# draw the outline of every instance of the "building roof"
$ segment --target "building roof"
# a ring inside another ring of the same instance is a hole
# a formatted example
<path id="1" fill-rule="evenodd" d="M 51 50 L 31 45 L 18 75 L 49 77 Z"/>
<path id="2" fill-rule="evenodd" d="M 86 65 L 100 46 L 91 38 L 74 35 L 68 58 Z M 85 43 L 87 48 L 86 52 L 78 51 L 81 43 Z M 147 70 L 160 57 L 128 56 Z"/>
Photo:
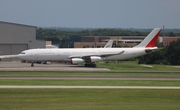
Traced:
<path id="1" fill-rule="evenodd" d="M 23 24 L 14 23 L 8 22 L 0 21 L 0 23 L 10 24 L 15 25 L 25 26 L 28 27 L 32 27 L 36 28 L 36 26 L 27 25 Z"/>

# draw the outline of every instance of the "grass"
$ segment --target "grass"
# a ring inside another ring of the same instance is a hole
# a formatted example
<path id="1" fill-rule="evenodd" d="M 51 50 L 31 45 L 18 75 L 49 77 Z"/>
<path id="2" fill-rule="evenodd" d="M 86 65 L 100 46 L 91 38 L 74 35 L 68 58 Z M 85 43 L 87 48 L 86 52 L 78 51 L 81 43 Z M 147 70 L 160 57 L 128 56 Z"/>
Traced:
<path id="1" fill-rule="evenodd" d="M 123 63 L 118 64 L 117 62 L 113 63 L 115 62 L 104 63 L 106 62 L 99 62 L 97 63 L 98 67 L 109 68 L 107 69 L 116 70 L 140 70 L 144 71 L 142 70 L 147 71 L 180 71 L 180 67 L 178 68 L 179 67 L 175 67 L 171 65 L 163 65 L 151 64 L 149 65 L 153 67 L 149 67 L 143 66 L 137 63 L 139 62 L 135 61 L 123 61 Z"/>
<path id="2" fill-rule="evenodd" d="M 122 109 L 123 110 L 179 110 L 180 108 L 180 90 L 154 90 L 132 89 L 80 89 L 0 89 L 0 110 L 20 110 L 18 109 L 25 110 L 93 110 L 118 110 Z"/>
<path id="3" fill-rule="evenodd" d="M 7 79 L 9 80 L 0 80 L 0 85 L 32 85 L 36 86 L 38 85 L 42 85 L 47 86 L 45 85 L 53 86 L 51 85 L 60 86 L 180 86 L 180 81 L 175 81 L 167 80 L 169 81 L 161 80 L 143 80 L 18 80 L 13 80 Z"/>
<path id="4" fill-rule="evenodd" d="M 180 90 L 165 90 L 143 89 L 0 89 L 0 110 L 93 110 L 130 110 L 180 110 Z M 107 72 L 71 72 L 0 72 L 0 76 L 146 76 L 151 77 L 155 76 L 170 77 L 180 77 L 180 72 L 173 72 L 180 70 L 179 68 L 170 67 L 165 65 L 153 65 L 152 64 L 153 68 L 145 67 L 139 65 L 134 62 L 126 62 L 122 64 L 107 63 L 99 62 L 98 66 L 106 67 L 115 70 L 121 70 L 123 71 Z M 4 79 L 0 79 L 0 85 L 58 85 L 62 86 L 67 85 L 97 86 L 95 85 L 104 86 L 180 86 L 180 81 L 166 81 L 160 80 L 156 81 L 144 80 L 35 80 L 15 79 L 17 80 L 10 79 L 6 80 Z M 167 73 L 162 73 L 165 71 L 170 71 Z M 136 72 L 140 71 L 141 73 Z"/>
<path id="5" fill-rule="evenodd" d="M 141 72 L 0 72 L 0 76 L 146 76 L 153 77 L 157 76 L 162 77 L 180 77 L 180 74 L 177 72 L 172 72 L 174 71 L 165 73 L 163 72 L 146 72 L 148 71 L 144 72 L 140 71 Z"/>

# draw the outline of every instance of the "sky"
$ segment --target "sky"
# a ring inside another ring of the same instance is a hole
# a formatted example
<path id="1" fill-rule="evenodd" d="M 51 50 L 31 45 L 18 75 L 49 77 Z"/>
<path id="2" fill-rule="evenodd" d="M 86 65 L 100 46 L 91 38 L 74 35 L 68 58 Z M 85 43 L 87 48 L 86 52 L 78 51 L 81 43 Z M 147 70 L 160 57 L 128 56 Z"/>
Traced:
<path id="1" fill-rule="evenodd" d="M 0 21 L 16 23 L 35 26 L 40 27 L 62 27 L 83 28 L 148 28 L 163 27 L 163 24 L 167 28 L 180 28 L 180 0 L 0 0 Z"/>

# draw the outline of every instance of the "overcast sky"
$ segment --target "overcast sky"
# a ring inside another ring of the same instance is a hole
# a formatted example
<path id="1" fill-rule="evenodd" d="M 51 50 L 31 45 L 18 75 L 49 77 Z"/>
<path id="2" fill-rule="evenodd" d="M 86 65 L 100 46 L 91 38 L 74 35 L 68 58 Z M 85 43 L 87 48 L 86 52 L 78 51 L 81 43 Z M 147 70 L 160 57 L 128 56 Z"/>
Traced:
<path id="1" fill-rule="evenodd" d="M 180 28 L 180 0 L 0 0 L 0 21 L 10 22 L 43 27 L 67 27 L 90 28 L 146 28 L 163 27 L 164 24 L 166 28 Z"/>

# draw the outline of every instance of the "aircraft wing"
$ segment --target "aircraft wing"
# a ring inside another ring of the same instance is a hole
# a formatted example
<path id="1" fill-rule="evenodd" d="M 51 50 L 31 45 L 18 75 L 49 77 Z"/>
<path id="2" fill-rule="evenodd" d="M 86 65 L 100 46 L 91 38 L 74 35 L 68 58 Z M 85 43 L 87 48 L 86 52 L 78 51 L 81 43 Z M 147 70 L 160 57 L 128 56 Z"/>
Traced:
<path id="1" fill-rule="evenodd" d="M 1 57 L 0 55 L 0 59 L 9 58 L 14 58 L 19 56 L 17 55 L 2 55 Z"/>
<path id="2" fill-rule="evenodd" d="M 120 52 L 109 53 L 95 54 L 91 54 L 77 55 L 73 55 L 68 57 L 69 59 L 74 58 L 84 58 L 88 57 L 93 56 L 106 57 L 116 55 L 120 55 L 124 53 L 125 51 L 124 50 Z"/>

